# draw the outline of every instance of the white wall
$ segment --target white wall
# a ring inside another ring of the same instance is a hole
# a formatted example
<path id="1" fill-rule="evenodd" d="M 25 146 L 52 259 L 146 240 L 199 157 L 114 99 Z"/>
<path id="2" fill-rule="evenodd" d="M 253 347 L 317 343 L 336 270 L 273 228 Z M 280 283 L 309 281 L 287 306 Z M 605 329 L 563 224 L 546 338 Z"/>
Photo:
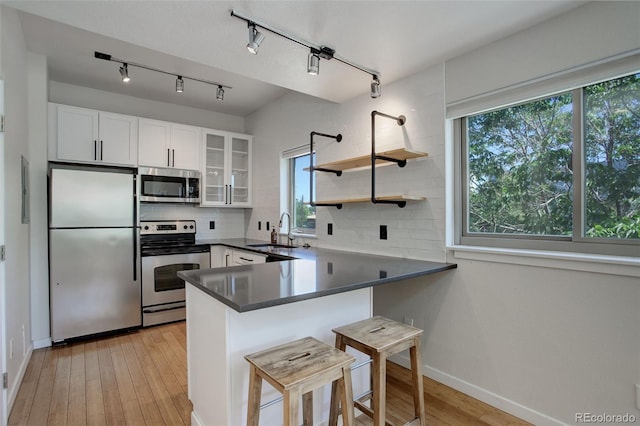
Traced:
<path id="1" fill-rule="evenodd" d="M 123 95 L 59 82 L 51 81 L 49 91 L 49 101 L 51 102 L 100 110 L 185 124 L 235 132 L 244 132 L 244 118 L 237 116 L 209 111 Z"/>
<path id="2" fill-rule="evenodd" d="M 30 297 L 31 319 L 31 333 L 35 348 L 46 346 L 50 345 L 49 310 L 48 232 L 47 201 L 47 104 L 48 82 L 47 61 L 45 56 L 28 52 L 27 57 L 28 75 L 29 147 L 30 173 L 30 205 L 31 209 L 30 226 Z"/>
<path id="3" fill-rule="evenodd" d="M 397 146 L 409 146 L 430 152 L 430 157 L 403 170 L 386 167 L 379 177 L 404 190 L 429 197 L 427 202 L 411 204 L 405 209 L 377 205 L 346 206 L 342 209 L 319 207 L 317 217 L 318 241 L 309 241 L 314 245 L 374 253 L 456 262 L 458 270 L 378 287 L 374 290 L 374 312 L 394 319 L 413 318 L 416 326 L 425 330 L 423 359 L 425 374 L 537 424 L 575 423 L 576 412 L 640 415 L 635 403 L 635 384 L 640 382 L 640 284 L 635 276 L 556 269 L 557 265 L 538 260 L 539 267 L 502 263 L 498 257 L 481 260 L 456 258 L 445 250 L 445 158 L 452 150 L 445 140 L 444 118 L 445 102 L 444 80 L 441 67 L 434 67 L 384 87 L 382 96 L 377 102 L 363 96 L 340 106 L 297 94 L 289 94 L 247 118 L 247 131 L 254 134 L 256 158 L 255 179 L 255 206 L 248 220 L 247 236 L 266 239 L 269 233 L 257 230 L 257 221 L 276 220 L 280 213 L 276 208 L 279 192 L 278 153 L 284 149 L 308 143 L 310 130 L 344 134 L 341 144 L 317 138 L 320 162 L 368 152 L 370 110 L 407 115 L 406 132 L 395 142 Z M 545 50 L 544 40 L 562 40 L 579 50 L 583 43 L 565 32 L 568 28 L 543 22 L 540 29 L 530 29 L 508 41 L 516 51 L 519 42 L 523 56 L 532 49 Z M 318 193 L 353 195 L 368 191 L 368 173 L 356 172 L 349 177 L 319 176 Z M 607 17 L 629 9 L 629 5 L 611 2 L 577 9 L 555 22 L 590 25 L 600 8 L 608 8 Z M 391 121 L 378 138 L 387 141 L 398 132 Z M 378 224 L 388 224 L 390 240 L 377 240 Z M 501 63 L 490 63 L 487 67 L 499 81 Z M 334 223 L 334 236 L 326 236 L 326 223 Z M 607 30 L 597 26 L 591 29 L 598 33 Z M 626 19 L 620 25 L 638 20 Z M 626 29 L 636 31 L 637 25 Z"/>
<path id="4" fill-rule="evenodd" d="M 21 224 L 21 156 L 29 159 L 29 129 L 27 95 L 27 52 L 19 18 L 14 10 L 0 6 L 2 56 L 0 62 L 1 72 L 4 80 L 5 134 L 5 194 L 5 232 L 7 251 L 5 268 L 5 306 L 7 354 L 7 371 L 9 379 L 8 397 L 10 409 L 13 403 L 30 356 L 31 332 L 29 298 L 29 224 Z M 13 345 L 13 355 L 9 347 Z"/>
<path id="5" fill-rule="evenodd" d="M 443 67 L 437 66 L 396 83 L 383 86 L 383 97 L 373 100 L 366 94 L 350 102 L 338 105 L 300 94 L 287 94 L 247 119 L 247 130 L 254 135 L 254 155 L 261 160 L 254 162 L 254 207 L 248 222 L 247 237 L 268 239 L 268 230 L 257 231 L 257 221 L 276 223 L 281 213 L 277 210 L 280 191 L 278 161 L 283 150 L 308 143 L 310 131 L 344 135 L 342 142 L 315 136 L 318 163 L 370 154 L 371 111 L 375 110 L 392 115 L 405 115 L 408 122 L 401 128 L 393 120 L 376 117 L 376 141 L 378 151 L 403 147 L 429 153 L 429 158 L 412 161 L 403 169 L 394 165 L 378 168 L 376 190 L 377 195 L 398 193 L 428 197 L 426 201 L 410 203 L 402 209 L 394 205 L 345 204 L 341 210 L 331 207 L 318 207 L 316 217 L 317 240 L 309 241 L 312 245 L 338 247 L 352 251 L 361 251 L 365 246 L 367 252 L 421 259 L 443 261 L 445 257 L 444 240 L 444 158 Z M 345 172 L 340 178 L 330 174 L 317 173 L 317 199 L 370 197 L 370 171 Z M 379 225 L 388 226 L 388 240 L 379 240 Z M 333 236 L 327 235 L 327 223 L 333 223 Z"/>

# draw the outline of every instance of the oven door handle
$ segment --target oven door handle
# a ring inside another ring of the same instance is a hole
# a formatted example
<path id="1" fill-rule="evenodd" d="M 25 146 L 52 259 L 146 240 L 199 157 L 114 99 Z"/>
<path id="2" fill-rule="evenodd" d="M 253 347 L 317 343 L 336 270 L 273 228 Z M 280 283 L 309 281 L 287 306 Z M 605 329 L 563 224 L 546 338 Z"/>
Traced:
<path id="1" fill-rule="evenodd" d="M 169 307 L 155 307 L 145 308 L 143 309 L 143 313 L 154 313 L 173 310 L 185 308 L 185 304 L 176 304 L 178 305 L 173 305 Z"/>

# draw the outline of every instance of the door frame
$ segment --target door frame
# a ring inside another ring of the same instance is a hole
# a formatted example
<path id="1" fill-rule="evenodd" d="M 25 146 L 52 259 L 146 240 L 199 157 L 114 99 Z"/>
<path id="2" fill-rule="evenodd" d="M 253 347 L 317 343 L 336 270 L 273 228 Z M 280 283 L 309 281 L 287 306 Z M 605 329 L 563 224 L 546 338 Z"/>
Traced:
<path id="1" fill-rule="evenodd" d="M 0 261 L 0 374 L 4 374 L 7 370 L 6 357 L 6 346 L 5 289 L 5 261 Z M 4 131 L 0 131 L 0 194 L 6 194 L 5 187 L 5 150 Z M 4 425 L 8 423 L 7 390 L 0 383 L 0 424 Z M 0 246 L 6 245 L 5 236 L 5 197 L 0 195 Z M 0 76 L 0 116 L 4 117 L 4 81 Z"/>

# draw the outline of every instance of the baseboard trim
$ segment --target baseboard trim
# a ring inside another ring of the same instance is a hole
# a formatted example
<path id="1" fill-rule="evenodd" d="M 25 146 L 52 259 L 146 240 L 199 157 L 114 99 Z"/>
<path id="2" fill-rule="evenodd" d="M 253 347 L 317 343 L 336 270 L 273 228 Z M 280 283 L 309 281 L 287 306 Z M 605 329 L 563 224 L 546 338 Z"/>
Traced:
<path id="1" fill-rule="evenodd" d="M 24 357 L 19 369 L 17 373 L 17 376 L 12 387 L 8 390 L 7 411 L 6 416 L 7 414 L 7 420 L 12 409 L 19 390 L 23 380 L 26 373 L 27 368 L 33 352 L 33 348 L 29 347 L 26 356 Z"/>
<path id="2" fill-rule="evenodd" d="M 51 338 L 43 338 L 45 339 L 40 339 L 33 341 L 33 346 L 34 350 L 52 346 L 52 342 Z"/>
<path id="3" fill-rule="evenodd" d="M 475 385 L 434 368 L 427 365 L 423 364 L 423 374 L 429 378 L 444 384 L 454 389 L 492 406 L 528 422 L 540 426 L 566 426 L 567 424 L 523 405 Z M 400 355 L 393 355 L 390 360 L 399 364 L 406 368 L 410 368 L 410 358 Z"/>

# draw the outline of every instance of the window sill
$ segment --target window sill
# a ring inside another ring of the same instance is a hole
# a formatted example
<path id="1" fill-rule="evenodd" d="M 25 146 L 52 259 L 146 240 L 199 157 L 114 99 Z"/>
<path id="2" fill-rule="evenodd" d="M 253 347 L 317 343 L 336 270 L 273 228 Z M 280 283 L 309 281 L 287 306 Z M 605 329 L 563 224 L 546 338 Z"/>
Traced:
<path id="1" fill-rule="evenodd" d="M 564 252 L 494 248 L 459 245 L 453 245 L 447 247 L 456 259 L 464 259 L 521 265 L 569 270 L 635 277 L 640 277 L 640 257 L 609 256 Z"/>

